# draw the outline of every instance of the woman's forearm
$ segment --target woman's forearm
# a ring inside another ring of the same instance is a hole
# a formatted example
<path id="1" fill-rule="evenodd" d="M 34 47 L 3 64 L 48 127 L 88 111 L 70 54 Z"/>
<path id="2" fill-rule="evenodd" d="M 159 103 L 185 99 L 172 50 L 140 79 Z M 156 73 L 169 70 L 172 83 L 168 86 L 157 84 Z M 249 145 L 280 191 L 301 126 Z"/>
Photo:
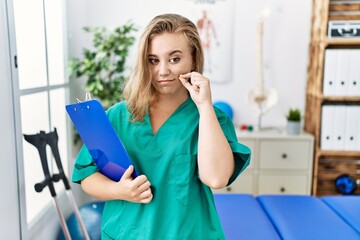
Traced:
<path id="1" fill-rule="evenodd" d="M 111 180 L 99 172 L 93 174 L 82 180 L 81 185 L 84 191 L 91 196 L 100 200 L 124 200 L 133 202 L 144 203 L 149 203 L 152 199 L 153 195 L 150 186 L 152 186 L 145 175 L 141 175 L 133 179 L 131 175 L 134 170 L 134 166 L 130 166 L 124 173 L 121 178 L 120 181 L 116 182 Z"/>
<path id="2" fill-rule="evenodd" d="M 91 196 L 97 199 L 102 200 L 112 200 L 116 199 L 112 190 L 114 187 L 115 184 L 117 184 L 102 174 L 98 172 L 96 172 L 81 181 L 81 186 L 84 191 Z"/>
<path id="3" fill-rule="evenodd" d="M 215 188 L 221 188 L 226 186 L 234 170 L 235 166 L 233 154 L 229 144 L 222 130 L 215 113 L 212 105 L 200 108 L 199 111 L 200 115 L 199 124 L 198 158 L 199 172 L 200 177 L 203 182 L 210 187 Z"/>

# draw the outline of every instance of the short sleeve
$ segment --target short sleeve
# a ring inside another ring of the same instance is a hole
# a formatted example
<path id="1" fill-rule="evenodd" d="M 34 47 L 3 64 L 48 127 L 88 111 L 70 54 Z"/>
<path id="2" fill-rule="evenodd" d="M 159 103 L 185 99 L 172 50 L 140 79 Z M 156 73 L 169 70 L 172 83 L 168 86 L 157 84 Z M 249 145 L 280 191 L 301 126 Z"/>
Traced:
<path id="1" fill-rule="evenodd" d="M 232 121 L 228 115 L 217 107 L 214 107 L 217 117 L 225 136 L 227 139 L 232 150 L 234 156 L 235 164 L 235 169 L 227 185 L 230 185 L 250 163 L 251 150 L 246 146 L 238 142 L 234 126 Z"/>
<path id="2" fill-rule="evenodd" d="M 79 152 L 77 157 L 75 161 L 73 173 L 72 177 L 72 181 L 75 183 L 79 183 L 84 179 L 89 176 L 99 171 L 92 158 L 88 150 L 85 145 L 83 145 Z"/>

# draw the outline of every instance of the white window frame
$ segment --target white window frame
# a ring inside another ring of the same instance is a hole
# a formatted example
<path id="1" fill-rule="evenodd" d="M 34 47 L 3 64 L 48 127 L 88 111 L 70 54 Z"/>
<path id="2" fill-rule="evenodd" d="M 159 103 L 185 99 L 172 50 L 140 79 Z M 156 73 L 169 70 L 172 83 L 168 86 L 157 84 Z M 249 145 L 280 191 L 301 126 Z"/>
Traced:
<path id="1" fill-rule="evenodd" d="M 6 2 L 9 36 L 11 73 L 12 77 L 6 81 L 12 81 L 13 92 L 14 122 L 16 145 L 18 179 L 18 183 L 20 218 L 21 239 L 49 239 L 56 238 L 56 235 L 59 230 L 59 221 L 53 205 L 49 203 L 36 217 L 31 223 L 27 223 L 26 208 L 25 183 L 24 174 L 23 137 L 21 120 L 20 97 L 44 91 L 49 93 L 51 90 L 60 89 L 65 89 L 65 101 L 67 101 L 69 94 L 69 85 L 68 80 L 63 84 L 49 86 L 49 79 L 46 86 L 37 88 L 20 90 L 19 87 L 19 80 L 18 71 L 16 65 L 16 56 L 17 54 L 14 17 L 14 11 L 13 0 L 3 0 Z M 72 149 L 70 130 L 66 120 L 67 130 L 67 156 L 60 156 L 63 158 L 70 160 Z M 67 49 L 66 28 L 65 15 L 63 14 L 64 51 Z M 63 192 L 57 192 L 59 197 L 60 203 L 67 202 L 66 194 Z M 65 215 L 71 211 L 70 207 L 67 207 L 66 204 L 61 204 Z M 64 64 L 67 65 L 67 55 L 65 51 L 64 56 Z M 63 13 L 65 12 L 65 1 L 60 0 L 63 4 Z M 43 190 L 48 192 L 48 188 Z M 52 119 L 50 115 L 48 119 Z M 51 122 L 49 122 L 49 126 L 51 126 Z M 66 71 L 64 76 L 67 76 Z M 49 116 L 51 113 L 49 110 Z M 44 2 L 48 0 L 43 0 Z"/>

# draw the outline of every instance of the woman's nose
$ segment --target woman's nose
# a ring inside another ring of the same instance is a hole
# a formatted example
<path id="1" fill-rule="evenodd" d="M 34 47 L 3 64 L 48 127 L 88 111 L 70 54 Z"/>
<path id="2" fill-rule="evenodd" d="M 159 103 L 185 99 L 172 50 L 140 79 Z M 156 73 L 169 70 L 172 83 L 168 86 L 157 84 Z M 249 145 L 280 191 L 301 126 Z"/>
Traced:
<path id="1" fill-rule="evenodd" d="M 159 75 L 162 76 L 167 76 L 170 72 L 170 71 L 169 67 L 167 63 L 160 63 L 159 68 Z"/>

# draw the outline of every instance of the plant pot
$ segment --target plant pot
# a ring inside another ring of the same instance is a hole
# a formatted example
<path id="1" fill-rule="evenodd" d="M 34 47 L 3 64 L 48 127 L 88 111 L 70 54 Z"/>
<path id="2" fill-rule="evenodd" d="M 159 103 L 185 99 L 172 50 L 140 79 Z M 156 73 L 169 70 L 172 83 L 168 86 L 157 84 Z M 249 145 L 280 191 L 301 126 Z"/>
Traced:
<path id="1" fill-rule="evenodd" d="M 300 134 L 301 126 L 301 122 L 299 121 L 288 121 L 287 124 L 287 133 L 291 135 L 295 135 Z"/>

